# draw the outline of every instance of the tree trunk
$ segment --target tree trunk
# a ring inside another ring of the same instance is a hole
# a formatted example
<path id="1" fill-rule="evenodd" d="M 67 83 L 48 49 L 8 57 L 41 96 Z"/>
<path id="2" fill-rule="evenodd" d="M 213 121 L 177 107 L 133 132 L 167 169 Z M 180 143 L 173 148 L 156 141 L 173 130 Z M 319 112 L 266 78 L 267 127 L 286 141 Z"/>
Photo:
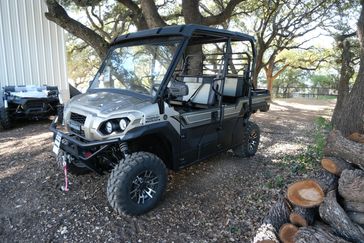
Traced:
<path id="1" fill-rule="evenodd" d="M 328 192 L 326 198 L 325 196 L 324 202 L 320 205 L 319 210 L 320 215 L 323 220 L 330 225 L 336 234 L 349 241 L 361 243 L 364 243 L 364 230 L 358 225 L 352 222 L 341 206 L 337 203 L 336 198 L 336 191 L 334 190 L 329 192 Z"/>
<path id="2" fill-rule="evenodd" d="M 339 185 L 338 187 L 339 193 L 345 200 L 364 203 L 364 171 L 358 169 L 356 170 L 344 170 L 339 180 Z"/>
<path id="3" fill-rule="evenodd" d="M 279 242 L 277 238 L 277 233 L 282 225 L 289 221 L 289 215 L 291 211 L 291 206 L 288 201 L 284 197 L 280 197 L 276 203 L 272 206 L 266 216 L 263 220 L 262 224 L 259 228 L 252 242 L 254 243 L 263 242 Z"/>
<path id="4" fill-rule="evenodd" d="M 349 81 L 354 74 L 354 70 L 352 66 L 351 65 L 353 55 L 350 50 L 351 46 L 350 45 L 350 41 L 346 39 L 344 39 L 338 46 L 342 49 L 341 60 L 340 77 L 338 87 L 338 93 L 337 100 L 333 114 L 332 119 L 332 123 L 335 124 L 343 111 L 342 106 L 343 108 L 343 102 L 346 97 L 349 93 Z"/>
<path id="5" fill-rule="evenodd" d="M 362 6 L 360 15 L 357 26 L 357 33 L 359 38 L 360 46 L 360 63 L 358 75 L 350 93 L 346 97 L 343 101 L 341 111 L 339 111 L 337 116 L 335 116 L 332 123 L 334 127 L 342 132 L 346 136 L 354 132 L 364 133 L 364 74 L 364 1 L 360 1 Z"/>
<path id="6" fill-rule="evenodd" d="M 320 224 L 317 223 L 313 226 L 305 227 L 299 228 L 299 229 L 295 237 L 295 242 L 298 243 L 349 243 L 349 242 L 335 235 L 329 226 L 325 225 L 321 223 Z"/>
<path id="7" fill-rule="evenodd" d="M 354 211 L 364 213 L 364 202 L 349 201 L 344 199 L 342 202 L 342 204 L 343 208 L 347 211 Z"/>
<path id="8" fill-rule="evenodd" d="M 313 224 L 318 213 L 318 208 L 304 208 L 296 206 L 295 206 L 291 214 L 290 215 L 290 222 L 295 225 L 302 227 L 306 227 Z"/>
<path id="9" fill-rule="evenodd" d="M 340 176 L 343 170 L 347 169 L 349 170 L 353 170 L 354 168 L 351 164 L 340 158 L 334 157 L 326 157 L 321 160 L 321 164 L 323 168 L 329 172 L 338 176 Z"/>
<path id="10" fill-rule="evenodd" d="M 279 236 L 280 240 L 284 243 L 292 243 L 296 242 L 294 240 L 296 233 L 297 235 L 298 229 L 295 225 L 288 223 L 282 225 L 279 231 Z"/>
<path id="11" fill-rule="evenodd" d="M 340 131 L 336 130 L 332 130 L 327 139 L 327 143 L 323 153 L 327 156 L 331 156 L 343 158 L 347 161 L 357 165 L 362 169 L 364 169 L 364 144 L 357 143 L 343 137 Z M 364 91 L 364 86 L 363 89 Z"/>

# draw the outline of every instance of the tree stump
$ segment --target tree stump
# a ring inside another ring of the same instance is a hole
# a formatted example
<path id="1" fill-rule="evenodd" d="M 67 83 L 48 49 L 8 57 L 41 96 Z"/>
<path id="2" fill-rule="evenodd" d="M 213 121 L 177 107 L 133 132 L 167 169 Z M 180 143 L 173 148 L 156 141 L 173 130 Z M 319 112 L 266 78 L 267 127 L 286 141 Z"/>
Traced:
<path id="1" fill-rule="evenodd" d="M 358 225 L 352 222 L 346 213 L 337 202 L 336 197 L 336 191 L 334 190 L 329 192 L 328 192 L 323 202 L 319 208 L 319 212 L 322 219 L 331 226 L 335 233 L 336 234 L 349 241 L 361 243 L 364 243 L 364 230 Z"/>
<path id="2" fill-rule="evenodd" d="M 347 169 L 349 170 L 353 170 L 354 168 L 351 164 L 347 162 L 343 159 L 335 157 L 326 157 L 321 160 L 321 164 L 324 169 L 331 173 L 335 175 L 340 176 L 343 170 Z"/>
<path id="3" fill-rule="evenodd" d="M 364 203 L 364 171 L 357 169 L 355 170 L 345 170 L 343 171 L 339 180 L 339 185 L 338 187 L 339 193 L 345 200 Z"/>
<path id="4" fill-rule="evenodd" d="M 298 230 L 298 229 L 295 225 L 288 223 L 282 225 L 279 231 L 279 236 L 280 240 L 284 243 L 295 243 L 294 238 Z"/>
<path id="5" fill-rule="evenodd" d="M 297 206 L 296 205 L 290 215 L 290 222 L 295 225 L 302 227 L 306 227 L 313 224 L 318 213 L 318 209 L 317 207 L 313 208 L 304 208 Z"/>
<path id="6" fill-rule="evenodd" d="M 280 197 L 276 203 L 272 206 L 266 216 L 263 220 L 262 224 L 259 228 L 252 242 L 254 243 L 271 242 L 278 243 L 277 234 L 281 226 L 289 221 L 289 215 L 292 209 L 288 201 L 284 197 Z"/>
<path id="7" fill-rule="evenodd" d="M 364 213 L 364 202 L 360 202 L 350 201 L 344 199 L 342 202 L 342 204 L 343 208 L 347 211 L 352 211 Z"/>
<path id="8" fill-rule="evenodd" d="M 287 190 L 287 197 L 290 202 L 295 205 L 298 206 L 305 208 L 311 208 L 320 205 L 323 200 L 324 196 L 324 193 L 322 189 L 318 183 L 314 180 L 303 180 L 297 182 L 290 185 L 289 186 Z"/>
<path id="9" fill-rule="evenodd" d="M 330 156 L 342 158 L 352 163 L 358 165 L 362 169 L 364 169 L 364 144 L 359 143 L 349 140 L 342 136 L 341 132 L 337 130 L 333 130 L 329 135 L 327 139 L 327 143 L 323 153 L 327 156 Z"/>

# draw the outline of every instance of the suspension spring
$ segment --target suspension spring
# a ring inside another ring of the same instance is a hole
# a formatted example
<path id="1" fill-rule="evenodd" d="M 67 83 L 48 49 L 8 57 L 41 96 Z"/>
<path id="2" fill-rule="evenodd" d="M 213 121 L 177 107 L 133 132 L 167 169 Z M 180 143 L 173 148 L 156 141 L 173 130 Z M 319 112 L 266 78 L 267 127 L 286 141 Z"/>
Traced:
<path id="1" fill-rule="evenodd" d="M 128 144 L 125 142 L 121 143 L 120 142 L 119 147 L 120 151 L 125 155 L 129 154 L 128 153 Z"/>

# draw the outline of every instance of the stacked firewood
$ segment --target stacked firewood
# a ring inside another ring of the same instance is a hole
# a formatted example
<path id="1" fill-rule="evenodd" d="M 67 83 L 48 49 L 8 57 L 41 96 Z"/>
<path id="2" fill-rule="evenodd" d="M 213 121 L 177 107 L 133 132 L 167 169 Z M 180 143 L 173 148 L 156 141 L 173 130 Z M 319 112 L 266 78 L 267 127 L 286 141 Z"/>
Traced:
<path id="1" fill-rule="evenodd" d="M 306 242 L 314 243 L 339 242 L 353 242 L 364 243 L 364 135 L 358 133 L 354 133 L 347 138 L 343 137 L 339 131 L 333 130 L 328 136 L 326 146 L 324 150 L 324 157 L 321 162 L 322 168 L 314 174 L 313 179 L 302 180 L 288 186 L 286 195 L 281 197 L 272 207 L 264 219 L 253 240 L 254 243 L 263 242 L 297 242 L 301 243 Z"/>

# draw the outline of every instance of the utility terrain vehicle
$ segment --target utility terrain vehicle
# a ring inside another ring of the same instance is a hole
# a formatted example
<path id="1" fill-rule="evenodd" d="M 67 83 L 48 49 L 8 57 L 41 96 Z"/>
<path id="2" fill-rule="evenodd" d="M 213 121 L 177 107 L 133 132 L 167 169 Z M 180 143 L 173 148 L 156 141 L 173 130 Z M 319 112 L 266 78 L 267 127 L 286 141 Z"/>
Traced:
<path id="1" fill-rule="evenodd" d="M 30 85 L 26 86 L 25 85 L 21 86 L 6 86 L 1 90 L 0 95 L 0 125 L 3 129 L 7 129 L 11 127 L 14 120 L 22 119 L 26 119 L 35 120 L 42 119 L 57 114 L 57 108 L 59 112 L 63 111 L 59 109 L 60 105 L 58 88 L 55 86 L 38 86 Z"/>
<path id="2" fill-rule="evenodd" d="M 114 40 L 104 61 L 86 93 L 74 97 L 64 106 L 64 124 L 68 132 L 57 128 L 56 120 L 52 123 L 51 128 L 55 135 L 55 140 L 53 150 L 61 161 L 71 173 L 81 173 L 92 171 L 98 173 L 111 172 L 107 187 L 107 197 L 113 209 L 119 213 L 136 215 L 145 213 L 154 208 L 165 192 L 167 180 L 167 169 L 176 170 L 219 153 L 232 149 L 235 154 L 241 156 L 253 156 L 257 150 L 260 136 L 258 126 L 249 120 L 251 114 L 258 110 L 267 111 L 269 107 L 268 101 L 270 97 L 268 90 L 255 90 L 251 81 L 256 53 L 253 37 L 240 33 L 196 25 L 182 25 L 146 30 L 120 36 Z"/>

